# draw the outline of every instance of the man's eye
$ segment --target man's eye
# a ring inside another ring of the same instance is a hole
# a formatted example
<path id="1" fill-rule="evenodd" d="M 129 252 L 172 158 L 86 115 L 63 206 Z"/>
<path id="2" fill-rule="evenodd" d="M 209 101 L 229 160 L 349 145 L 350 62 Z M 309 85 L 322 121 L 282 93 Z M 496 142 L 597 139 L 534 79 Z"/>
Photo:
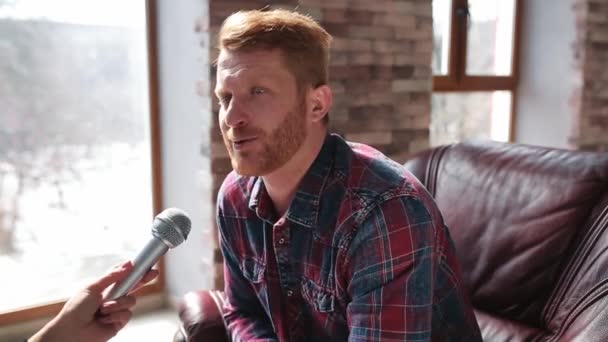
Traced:
<path id="1" fill-rule="evenodd" d="M 219 99 L 219 104 L 224 107 L 226 107 L 229 103 L 232 97 L 231 95 L 221 95 Z"/>
<path id="2" fill-rule="evenodd" d="M 253 87 L 251 90 L 251 94 L 257 95 L 258 94 L 262 94 L 266 92 L 267 91 L 263 88 L 259 87 Z"/>

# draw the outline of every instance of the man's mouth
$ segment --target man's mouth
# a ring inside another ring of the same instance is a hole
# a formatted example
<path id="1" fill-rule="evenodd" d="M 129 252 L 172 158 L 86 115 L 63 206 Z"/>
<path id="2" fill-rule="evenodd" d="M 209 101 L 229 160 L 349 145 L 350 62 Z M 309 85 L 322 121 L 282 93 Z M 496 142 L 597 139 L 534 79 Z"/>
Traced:
<path id="1" fill-rule="evenodd" d="M 243 148 L 258 138 L 254 137 L 253 138 L 249 138 L 233 140 L 233 144 L 235 149 L 239 149 Z"/>

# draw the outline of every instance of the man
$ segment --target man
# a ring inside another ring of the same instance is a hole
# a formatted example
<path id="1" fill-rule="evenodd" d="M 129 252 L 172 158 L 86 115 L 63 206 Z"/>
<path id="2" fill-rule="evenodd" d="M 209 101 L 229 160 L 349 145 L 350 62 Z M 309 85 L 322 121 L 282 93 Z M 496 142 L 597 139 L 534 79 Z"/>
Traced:
<path id="1" fill-rule="evenodd" d="M 401 166 L 370 147 L 345 141 L 338 136 L 327 134 L 328 113 L 332 103 L 332 92 L 328 84 L 329 34 L 310 18 L 289 10 L 237 12 L 226 19 L 219 33 L 216 94 L 220 102 L 219 123 L 234 171 L 227 176 L 219 192 L 217 217 L 224 263 L 226 304 L 223 318 L 234 341 L 294 341 L 305 340 L 334 341 L 357 340 L 480 341 L 480 333 L 462 284 L 451 241 L 436 205 L 421 184 Z"/>

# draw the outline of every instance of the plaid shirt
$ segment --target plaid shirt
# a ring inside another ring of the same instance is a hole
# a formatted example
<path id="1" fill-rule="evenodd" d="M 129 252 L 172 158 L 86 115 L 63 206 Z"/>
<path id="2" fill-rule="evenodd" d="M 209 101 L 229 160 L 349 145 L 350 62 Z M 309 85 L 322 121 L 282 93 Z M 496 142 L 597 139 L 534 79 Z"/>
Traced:
<path id="1" fill-rule="evenodd" d="M 224 263 L 226 305 L 224 309 L 224 319 L 233 341 L 430 341 L 481 341 L 480 332 L 468 298 L 463 288 L 452 242 L 434 201 L 418 180 L 401 166 L 367 145 L 346 142 L 336 135 L 328 135 L 321 151 L 305 175 L 287 212 L 283 217 L 277 217 L 262 179 L 258 177 L 243 177 L 233 173 L 227 176 L 219 192 L 217 217 Z"/>

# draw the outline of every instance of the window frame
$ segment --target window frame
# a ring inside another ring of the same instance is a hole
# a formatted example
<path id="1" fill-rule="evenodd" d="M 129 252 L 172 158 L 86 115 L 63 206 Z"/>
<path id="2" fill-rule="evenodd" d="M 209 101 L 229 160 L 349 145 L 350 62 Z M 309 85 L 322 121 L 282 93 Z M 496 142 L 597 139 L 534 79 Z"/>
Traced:
<path id="1" fill-rule="evenodd" d="M 448 53 L 448 71 L 446 75 L 433 75 L 433 92 L 479 92 L 502 91 L 510 91 L 512 95 L 510 119 L 509 142 L 514 142 L 516 122 L 517 92 L 517 86 L 519 82 L 519 65 L 522 9 L 521 0 L 514 0 L 514 24 L 511 75 L 505 76 L 494 76 L 466 75 L 467 60 L 468 20 L 468 0 L 452 0 L 450 13 L 450 39 Z"/>
<path id="2" fill-rule="evenodd" d="M 148 82 L 150 145 L 152 192 L 152 207 L 154 215 L 160 213 L 163 207 L 161 151 L 159 83 L 158 68 L 157 27 L 157 8 L 154 0 L 145 0 L 146 45 L 148 61 Z M 0 313 L 0 326 L 6 326 L 54 316 L 61 310 L 67 300 L 61 300 L 44 304 L 27 307 L 4 313 Z M 144 286 L 135 292 L 136 297 L 161 293 L 166 289 L 164 266 L 164 257 L 161 257 L 157 267 L 160 273 L 155 282 Z"/>

